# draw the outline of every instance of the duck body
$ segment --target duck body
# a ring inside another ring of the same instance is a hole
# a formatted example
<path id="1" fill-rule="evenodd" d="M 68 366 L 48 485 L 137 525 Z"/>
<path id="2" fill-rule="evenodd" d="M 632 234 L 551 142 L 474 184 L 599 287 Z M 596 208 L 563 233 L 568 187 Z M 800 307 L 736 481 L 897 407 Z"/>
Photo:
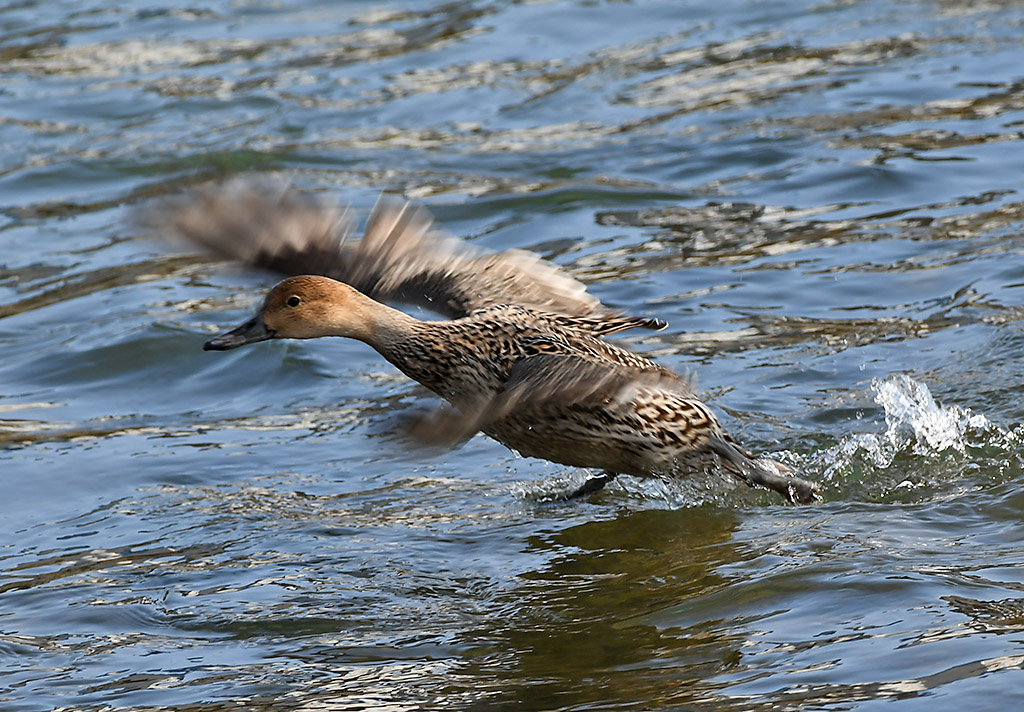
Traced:
<path id="1" fill-rule="evenodd" d="M 611 317 L 607 320 L 567 318 L 511 305 L 499 305 L 450 322 L 418 322 L 404 338 L 376 346 L 383 356 L 405 374 L 446 400 L 489 436 L 522 455 L 550 460 L 562 464 L 641 476 L 667 473 L 673 467 L 711 464 L 705 441 L 708 436 L 723 436 L 716 417 L 692 393 L 687 383 L 659 365 L 601 339 L 601 332 L 637 327 L 656 328 L 662 325 L 654 320 Z"/>
<path id="2" fill-rule="evenodd" d="M 631 328 L 662 329 L 666 324 L 658 319 L 624 316 L 610 311 L 567 273 L 527 252 L 482 253 L 453 238 L 437 234 L 426 212 L 382 199 L 354 248 L 346 241 L 352 227 L 347 213 L 284 188 L 243 181 L 168 199 L 144 216 L 143 224 L 203 246 L 216 254 L 293 275 L 270 289 L 255 317 L 204 344 L 206 350 L 225 350 L 268 339 L 346 337 L 366 342 L 408 377 L 423 385 L 452 405 L 413 428 L 421 439 L 454 445 L 481 431 L 520 454 L 577 467 L 600 469 L 605 472 L 572 495 L 594 492 L 618 473 L 643 477 L 677 475 L 720 466 L 746 483 L 773 489 L 790 501 L 811 502 L 818 492 L 812 483 L 789 475 L 785 466 L 751 457 L 722 427 L 712 410 L 696 396 L 689 382 L 646 358 L 617 346 L 605 337 Z M 403 301 L 428 307 L 450 318 L 446 321 L 421 321 L 382 302 Z"/>

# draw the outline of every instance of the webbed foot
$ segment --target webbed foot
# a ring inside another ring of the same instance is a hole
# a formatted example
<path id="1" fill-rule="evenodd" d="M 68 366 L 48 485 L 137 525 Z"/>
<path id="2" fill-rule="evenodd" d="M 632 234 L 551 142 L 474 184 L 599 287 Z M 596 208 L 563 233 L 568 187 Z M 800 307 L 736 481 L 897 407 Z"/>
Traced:
<path id="1" fill-rule="evenodd" d="M 590 477 L 581 485 L 573 491 L 560 498 L 565 501 L 571 501 L 592 495 L 602 489 L 617 476 L 617 473 L 605 472 L 600 475 Z"/>

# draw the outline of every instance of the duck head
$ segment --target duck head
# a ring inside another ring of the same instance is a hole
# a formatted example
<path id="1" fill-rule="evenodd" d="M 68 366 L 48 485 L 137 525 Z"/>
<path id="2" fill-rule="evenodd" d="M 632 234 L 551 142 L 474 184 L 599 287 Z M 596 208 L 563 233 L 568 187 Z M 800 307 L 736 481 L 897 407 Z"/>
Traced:
<path id="1" fill-rule="evenodd" d="M 326 336 L 343 336 L 367 341 L 373 330 L 368 305 L 374 303 L 348 285 L 326 277 L 306 275 L 283 280 L 270 290 L 257 314 L 237 327 L 205 342 L 203 350 L 227 350 L 269 339 L 288 338 L 305 339 Z"/>

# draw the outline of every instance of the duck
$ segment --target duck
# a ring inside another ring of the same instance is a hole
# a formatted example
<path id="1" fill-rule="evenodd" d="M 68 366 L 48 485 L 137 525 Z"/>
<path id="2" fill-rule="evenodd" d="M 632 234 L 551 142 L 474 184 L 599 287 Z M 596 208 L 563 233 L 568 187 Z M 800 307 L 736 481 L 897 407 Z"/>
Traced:
<path id="1" fill-rule="evenodd" d="M 680 477 L 717 468 L 748 485 L 778 492 L 787 502 L 806 504 L 818 499 L 818 487 L 771 459 L 753 457 L 723 426 L 714 411 L 697 396 L 690 380 L 607 339 L 610 335 L 633 329 L 661 330 L 668 325 L 658 318 L 624 315 L 605 306 L 568 272 L 528 250 L 488 252 L 441 231 L 424 208 L 382 195 L 368 219 L 361 239 L 352 241 L 356 221 L 351 210 L 285 182 L 242 177 L 154 200 L 137 217 L 142 227 L 205 249 L 215 256 L 287 275 L 267 292 L 254 316 L 204 343 L 204 350 L 225 351 L 269 340 L 344 337 L 366 343 L 401 372 L 446 401 L 447 405 L 409 427 L 417 440 L 453 447 L 482 432 L 520 455 L 599 472 L 561 498 L 571 500 L 593 495 L 621 474 L 646 478 Z M 428 308 L 446 319 L 425 321 L 390 305 L 397 302 Z"/>

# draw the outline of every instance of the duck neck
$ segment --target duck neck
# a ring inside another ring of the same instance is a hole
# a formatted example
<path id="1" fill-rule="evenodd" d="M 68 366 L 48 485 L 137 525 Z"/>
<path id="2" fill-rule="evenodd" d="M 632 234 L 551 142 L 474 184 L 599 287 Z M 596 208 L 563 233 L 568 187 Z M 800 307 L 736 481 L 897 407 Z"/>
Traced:
<path id="1" fill-rule="evenodd" d="M 407 340 L 416 332 L 423 322 L 405 313 L 360 294 L 359 305 L 361 327 L 357 333 L 345 333 L 344 335 L 353 337 L 366 343 L 385 356 L 398 344 Z"/>
<path id="2" fill-rule="evenodd" d="M 360 299 L 361 325 L 360 334 L 347 334 L 368 344 L 403 373 L 440 396 L 456 404 L 459 378 L 454 372 L 465 361 L 459 357 L 457 344 L 450 338 L 449 327 L 452 322 L 423 321 L 364 296 L 365 303 Z"/>

